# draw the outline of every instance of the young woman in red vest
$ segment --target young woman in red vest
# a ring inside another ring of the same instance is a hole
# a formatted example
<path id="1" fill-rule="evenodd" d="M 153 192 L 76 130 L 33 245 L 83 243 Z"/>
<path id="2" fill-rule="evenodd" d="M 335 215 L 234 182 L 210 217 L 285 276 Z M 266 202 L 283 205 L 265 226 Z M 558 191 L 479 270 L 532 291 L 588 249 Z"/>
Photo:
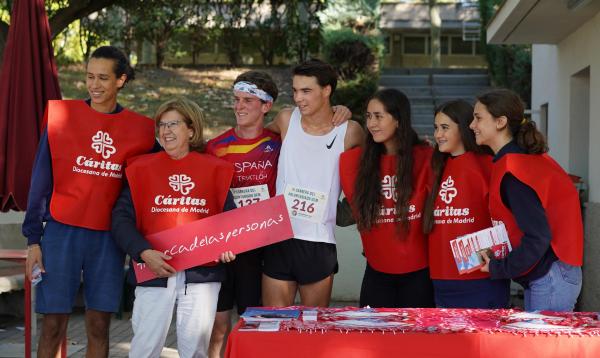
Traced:
<path id="1" fill-rule="evenodd" d="M 119 309 L 122 287 L 124 254 L 109 236 L 111 210 L 121 189 L 124 163 L 128 158 L 149 152 L 155 143 L 153 123 L 151 119 L 124 108 L 117 101 L 118 94 L 135 76 L 127 56 L 113 46 L 101 46 L 93 52 L 86 66 L 86 85 L 89 97 L 85 100 L 54 100 L 47 103 L 44 123 L 48 123 L 39 143 L 33 168 L 26 215 L 22 227 L 23 235 L 28 239 L 27 277 L 31 277 L 32 268 L 37 265 L 42 270 L 42 280 L 36 289 L 36 311 L 44 315 L 38 349 L 38 357 L 54 357 L 66 332 L 68 320 L 82 281 L 86 310 L 87 356 L 108 356 L 111 313 Z"/>
<path id="2" fill-rule="evenodd" d="M 225 275 L 223 266 L 212 263 L 178 272 L 168 264 L 170 257 L 164 253 L 154 250 L 145 236 L 236 208 L 229 190 L 233 174 L 232 164 L 208 155 L 200 154 L 204 146 L 202 131 L 203 114 L 197 104 L 187 99 L 179 98 L 163 103 L 156 112 L 155 119 L 158 139 L 165 151 L 141 156 L 129 161 L 126 171 L 129 186 L 124 188 L 113 210 L 112 234 L 119 246 L 137 262 L 144 262 L 158 278 L 148 281 L 137 283 L 131 269 L 128 280 L 137 285 L 132 320 L 134 335 L 131 344 L 130 357 L 159 357 L 169 329 L 175 303 L 177 302 L 177 328 L 178 350 L 181 357 L 206 356 L 215 315 L 220 284 Z M 221 254 L 222 262 L 229 262 L 236 257 L 230 252 Z"/>
<path id="3" fill-rule="evenodd" d="M 490 280 L 489 274 L 478 271 L 459 275 L 449 242 L 459 236 L 482 230 L 492 225 L 488 208 L 489 183 L 492 161 L 492 157 L 485 151 L 490 149 L 477 146 L 473 132 L 468 128 L 473 116 L 473 106 L 462 100 L 455 100 L 443 104 L 435 110 L 434 135 L 436 144 L 431 164 L 434 179 L 432 190 L 427 199 L 423 221 L 425 233 L 429 235 L 429 266 L 434 288 L 436 306 L 447 308 L 506 308 L 509 302 L 510 280 Z"/>
<path id="4" fill-rule="evenodd" d="M 431 175 L 430 164 L 432 148 L 420 141 L 410 122 L 410 105 L 407 97 L 400 91 L 393 89 L 385 89 L 377 92 L 369 102 L 366 115 L 366 125 L 369 132 L 364 147 L 345 151 L 340 158 L 340 174 L 343 191 L 350 204 L 360 232 L 367 263 L 360 294 L 360 305 L 375 307 L 430 307 L 434 306 L 432 285 L 429 276 L 426 238 L 422 230 L 422 212 Z"/>
<path id="5" fill-rule="evenodd" d="M 470 126 L 474 131 L 478 144 L 489 146 L 495 153 L 490 184 L 490 214 L 494 223 L 503 222 L 506 227 L 514 250 L 504 259 L 496 260 L 483 255 L 487 263 L 481 270 L 490 273 L 492 279 L 512 279 L 525 287 L 525 310 L 542 310 L 569 311 L 573 309 L 580 291 L 582 282 L 583 228 L 578 194 L 566 172 L 546 153 L 548 149 L 544 137 L 536 128 L 535 123 L 524 118 L 524 106 L 518 95 L 507 89 L 498 89 L 479 96 L 474 111 L 474 118 Z"/>

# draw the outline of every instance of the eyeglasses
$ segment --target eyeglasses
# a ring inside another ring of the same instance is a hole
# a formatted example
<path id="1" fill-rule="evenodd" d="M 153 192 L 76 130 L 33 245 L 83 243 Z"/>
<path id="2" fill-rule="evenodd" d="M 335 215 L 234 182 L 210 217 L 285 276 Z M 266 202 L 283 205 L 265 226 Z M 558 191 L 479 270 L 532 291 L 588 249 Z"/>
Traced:
<path id="1" fill-rule="evenodd" d="M 180 120 L 174 120 L 176 121 L 164 122 L 159 122 L 156 126 L 160 129 L 168 129 L 170 130 L 177 126 L 184 121 Z"/>

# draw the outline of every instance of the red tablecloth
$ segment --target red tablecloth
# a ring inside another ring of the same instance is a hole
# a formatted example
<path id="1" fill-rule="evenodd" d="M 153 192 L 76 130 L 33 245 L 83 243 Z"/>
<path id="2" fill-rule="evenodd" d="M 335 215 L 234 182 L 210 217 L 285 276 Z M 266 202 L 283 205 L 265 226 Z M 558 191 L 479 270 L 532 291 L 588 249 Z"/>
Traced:
<path id="1" fill-rule="evenodd" d="M 600 338 L 595 327 L 587 333 L 583 327 L 576 334 L 564 332 L 558 333 L 543 333 L 528 331 L 505 332 L 502 328 L 478 330 L 470 328 L 461 332 L 448 332 L 432 326 L 427 328 L 432 332 L 416 332 L 397 330 L 359 330 L 355 329 L 343 330 L 337 329 L 311 330 L 303 330 L 301 320 L 291 324 L 282 324 L 282 331 L 274 332 L 240 331 L 243 321 L 239 322 L 229 336 L 226 352 L 227 358 L 248 357 L 301 358 L 310 357 L 342 357 L 346 358 L 357 357 L 365 358 L 386 357 L 441 357 L 448 358 L 487 357 L 518 358 L 553 357 L 600 358 Z M 429 309 L 427 315 L 435 316 L 438 311 Z M 500 316 L 498 322 L 507 323 Z M 504 315 L 508 310 L 500 310 Z"/>

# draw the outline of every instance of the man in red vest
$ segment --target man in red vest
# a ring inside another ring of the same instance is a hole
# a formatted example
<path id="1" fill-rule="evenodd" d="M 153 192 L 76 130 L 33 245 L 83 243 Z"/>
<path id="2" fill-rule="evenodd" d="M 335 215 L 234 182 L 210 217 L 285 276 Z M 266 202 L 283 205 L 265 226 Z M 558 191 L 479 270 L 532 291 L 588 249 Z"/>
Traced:
<path id="1" fill-rule="evenodd" d="M 87 357 L 108 357 L 110 314 L 118 310 L 122 291 L 124 255 L 111 238 L 109 233 L 111 210 L 121 189 L 124 164 L 127 158 L 151 151 L 155 142 L 153 120 L 123 108 L 117 102 L 117 93 L 135 76 L 127 57 L 113 46 L 103 46 L 94 51 L 87 65 L 86 85 L 90 99 L 83 101 L 49 101 L 45 114 L 48 126 L 40 141 L 33 170 L 27 210 L 22 231 L 28 242 L 27 275 L 31 278 L 33 270 L 40 269 L 42 279 L 37 286 L 36 311 L 44 315 L 38 350 L 38 357 L 55 357 L 62 339 L 65 335 L 70 314 L 83 277 L 86 309 Z"/>

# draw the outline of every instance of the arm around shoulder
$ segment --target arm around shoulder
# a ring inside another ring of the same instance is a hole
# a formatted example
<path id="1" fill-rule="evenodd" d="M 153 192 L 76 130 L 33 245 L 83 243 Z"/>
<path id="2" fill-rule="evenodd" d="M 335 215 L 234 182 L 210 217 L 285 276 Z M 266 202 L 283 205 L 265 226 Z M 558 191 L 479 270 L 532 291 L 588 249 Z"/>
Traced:
<path id="1" fill-rule="evenodd" d="M 358 146 L 362 146 L 365 138 L 365 133 L 361 125 L 357 121 L 350 120 L 348 123 L 348 127 L 346 132 L 345 141 L 345 150 L 348 150 Z"/>
<path id="2" fill-rule="evenodd" d="M 265 126 L 265 128 L 275 133 L 280 134 L 283 139 L 287 131 L 289 124 L 292 112 L 293 112 L 293 108 L 287 107 L 279 111 L 273 120 Z"/>

